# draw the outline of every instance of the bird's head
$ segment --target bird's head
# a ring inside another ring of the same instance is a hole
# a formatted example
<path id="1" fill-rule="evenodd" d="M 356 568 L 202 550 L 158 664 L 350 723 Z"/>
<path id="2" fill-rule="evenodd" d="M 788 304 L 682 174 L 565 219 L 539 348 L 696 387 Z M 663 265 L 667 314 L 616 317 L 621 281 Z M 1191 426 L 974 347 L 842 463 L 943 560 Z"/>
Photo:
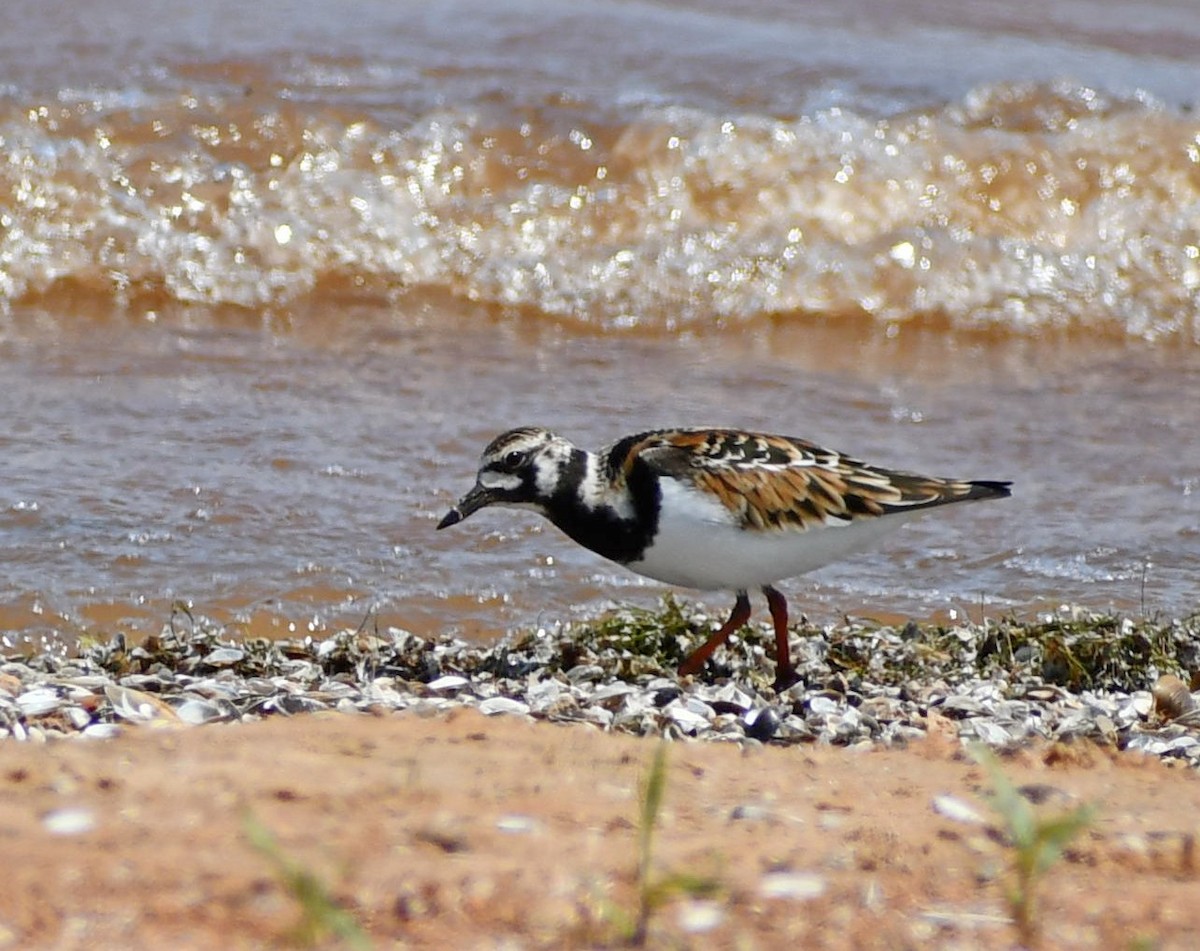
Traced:
<path id="1" fill-rule="evenodd" d="M 505 432 L 491 441 L 482 454 L 475 484 L 441 520 L 436 528 L 442 529 L 458 523 L 480 509 L 492 505 L 532 509 L 546 515 L 546 503 L 555 490 L 563 466 L 575 449 L 570 442 L 544 429 L 536 427 L 522 427 Z"/>

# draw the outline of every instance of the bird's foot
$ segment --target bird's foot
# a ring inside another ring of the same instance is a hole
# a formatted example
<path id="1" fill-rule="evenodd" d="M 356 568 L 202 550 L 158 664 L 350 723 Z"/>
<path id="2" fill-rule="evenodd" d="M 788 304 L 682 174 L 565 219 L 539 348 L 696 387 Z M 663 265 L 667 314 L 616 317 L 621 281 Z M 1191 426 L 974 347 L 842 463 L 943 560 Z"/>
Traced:
<path id="1" fill-rule="evenodd" d="M 781 693 L 797 683 L 801 680 L 794 667 L 790 666 L 778 668 L 775 679 L 773 683 L 773 687 L 777 693 Z"/>

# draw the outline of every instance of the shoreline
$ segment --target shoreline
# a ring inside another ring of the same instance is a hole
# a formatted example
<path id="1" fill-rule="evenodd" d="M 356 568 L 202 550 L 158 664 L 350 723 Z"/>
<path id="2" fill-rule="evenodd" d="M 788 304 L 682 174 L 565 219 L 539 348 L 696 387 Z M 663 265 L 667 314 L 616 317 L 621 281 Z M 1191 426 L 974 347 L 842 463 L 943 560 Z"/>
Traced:
<path id="1" fill-rule="evenodd" d="M 805 681 L 777 695 L 756 638 L 739 638 L 718 657 L 736 677 L 679 681 L 672 669 L 707 621 L 668 601 L 656 612 L 621 612 L 590 624 L 508 638 L 490 647 L 387 630 L 289 642 L 235 641 L 201 621 L 131 647 L 118 638 L 68 657 L 0 661 L 0 720 L 11 733 L 17 705 L 26 742 L 0 742 L 0 832 L 10 878 L 0 897 L 0 947 L 259 948 L 264 946 L 586 948 L 631 946 L 640 931 L 649 947 L 1010 948 L 1021 938 L 1010 890 L 1015 853 L 989 771 L 967 753 L 973 739 L 1001 748 L 998 768 L 1041 821 L 1088 809 L 1083 828 L 1037 887 L 1032 932 L 1042 948 L 1187 947 L 1200 925 L 1195 901 L 1200 778 L 1189 746 L 1167 747 L 1200 731 L 1186 715 L 1169 721 L 1152 693 L 1055 684 L 1089 671 L 1054 659 L 1092 657 L 1093 671 L 1141 678 L 1198 650 L 1200 619 L 1139 625 L 1109 616 L 1047 618 L 1021 629 L 998 621 L 972 627 L 833 626 L 798 631 L 795 654 Z M 652 812 L 653 850 L 640 842 L 657 755 L 662 755 L 661 804 Z M 1012 738 L 1019 712 L 1043 729 Z M 108 737 L 102 741 L 64 742 L 65 736 Z"/>
<path id="2" fill-rule="evenodd" d="M 799 683 L 776 692 L 763 648 L 770 638 L 758 625 L 732 640 L 700 676 L 680 678 L 674 668 L 711 626 L 711 619 L 666 597 L 658 610 L 625 609 L 593 621 L 506 636 L 488 646 L 451 636 L 423 637 L 401 629 L 345 631 L 322 638 L 238 639 L 210 620 L 175 619 L 159 633 L 131 647 L 122 634 L 66 658 L 50 652 L 30 656 L 0 655 L 0 738 L 37 741 L 74 735 L 104 739 L 142 723 L 196 725 L 328 711 L 379 714 L 408 710 L 431 715 L 460 707 L 562 723 L 586 723 L 610 732 L 740 743 L 901 746 L 925 736 L 931 718 L 944 719 L 957 738 L 1006 750 L 1034 740 L 1091 740 L 1114 748 L 1138 750 L 1200 767 L 1200 714 L 1189 690 L 1200 648 L 1200 615 L 1172 621 L 1141 620 L 1077 611 L 1021 622 L 995 618 L 979 623 L 886 625 L 859 621 L 792 629 Z"/>

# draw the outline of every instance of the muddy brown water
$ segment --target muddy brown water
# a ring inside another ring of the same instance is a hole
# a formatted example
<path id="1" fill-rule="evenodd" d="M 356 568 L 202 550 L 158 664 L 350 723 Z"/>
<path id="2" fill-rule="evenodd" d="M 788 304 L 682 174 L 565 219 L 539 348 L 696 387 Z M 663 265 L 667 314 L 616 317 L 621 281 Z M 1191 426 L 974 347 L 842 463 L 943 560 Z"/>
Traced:
<path id="1" fill-rule="evenodd" d="M 352 19 L 325 5 L 268 0 L 248 10 L 218 1 L 184 14 L 107 0 L 96 4 L 24 3 L 0 44 L 0 534 L 4 550 L 0 624 L 15 639 L 158 629 L 177 599 L 256 634 L 380 618 L 380 622 L 487 637 L 514 625 L 547 624 L 621 603 L 652 604 L 664 590 L 577 549 L 531 515 L 495 511 L 436 535 L 435 521 L 471 480 L 480 447 L 503 428 L 534 421 L 595 447 L 644 425 L 724 423 L 805 436 L 885 465 L 1016 483 L 1012 500 L 947 512 L 904 529 L 885 548 L 788 584 L 795 606 L 818 618 L 862 612 L 891 617 L 1031 611 L 1061 603 L 1174 613 L 1194 611 L 1200 523 L 1200 127 L 1192 111 L 1200 17 L 1189 5 L 1061 2 L 962 12 L 924 3 L 780 4 L 446 4 L 362 3 Z"/>

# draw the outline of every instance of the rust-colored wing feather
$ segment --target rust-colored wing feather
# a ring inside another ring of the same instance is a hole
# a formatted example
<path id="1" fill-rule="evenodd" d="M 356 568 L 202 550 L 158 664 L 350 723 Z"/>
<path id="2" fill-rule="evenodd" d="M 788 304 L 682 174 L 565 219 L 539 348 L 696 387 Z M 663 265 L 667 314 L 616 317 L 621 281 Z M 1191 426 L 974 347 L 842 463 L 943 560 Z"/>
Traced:
<path id="1" fill-rule="evenodd" d="M 626 438 L 609 450 L 608 462 L 613 480 L 625 481 L 635 465 L 643 464 L 660 474 L 689 481 L 718 498 L 744 527 L 761 530 L 804 530 L 974 499 L 1008 496 L 1008 483 L 949 480 L 871 466 L 798 438 L 725 430 L 660 430 Z"/>

